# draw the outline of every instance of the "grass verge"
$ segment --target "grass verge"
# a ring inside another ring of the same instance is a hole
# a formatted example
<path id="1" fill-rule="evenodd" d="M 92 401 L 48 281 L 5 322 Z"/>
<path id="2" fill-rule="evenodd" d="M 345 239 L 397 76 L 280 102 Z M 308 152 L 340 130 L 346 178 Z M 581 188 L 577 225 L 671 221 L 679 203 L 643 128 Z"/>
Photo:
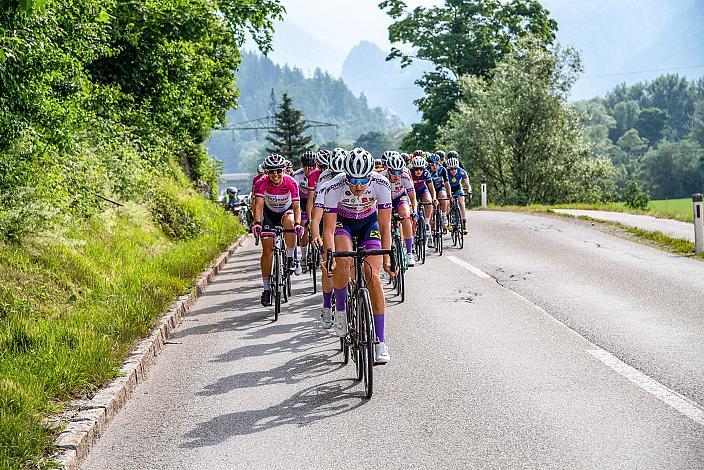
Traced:
<path id="1" fill-rule="evenodd" d="M 615 202 L 611 203 L 600 203 L 596 204 L 588 203 L 581 203 L 565 204 L 546 206 L 528 206 L 530 207 L 554 209 L 603 210 L 601 211 L 621 212 L 639 215 L 646 215 L 658 218 L 676 220 L 684 222 L 693 222 L 692 202 L 691 199 L 679 199 L 675 200 L 651 200 L 648 210 L 639 210 L 626 207 L 624 203 Z"/>
<path id="2" fill-rule="evenodd" d="M 153 223 L 160 208 L 131 205 L 106 213 L 100 218 L 68 230 L 18 245 L 0 246 L 0 468 L 50 467 L 50 461 L 44 457 L 51 453 L 57 430 L 49 428 L 46 417 L 62 410 L 62 404 L 73 398 L 90 395 L 116 377 L 121 363 L 138 340 L 148 334 L 154 322 L 175 297 L 192 291 L 195 278 L 227 246 L 243 233 L 242 227 L 219 207 L 193 194 L 184 194 L 176 187 L 164 186 L 161 193 L 173 196 L 171 205 L 182 209 L 180 213 L 192 229 L 189 237 L 177 238 L 164 235 L 164 225 Z"/>

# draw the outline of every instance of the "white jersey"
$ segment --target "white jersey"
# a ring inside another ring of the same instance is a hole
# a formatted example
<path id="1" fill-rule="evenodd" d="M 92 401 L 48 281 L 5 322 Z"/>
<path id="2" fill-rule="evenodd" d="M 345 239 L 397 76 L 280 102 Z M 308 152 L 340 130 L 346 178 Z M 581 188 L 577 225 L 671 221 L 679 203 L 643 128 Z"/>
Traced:
<path id="1" fill-rule="evenodd" d="M 318 185 L 331 181 L 338 174 L 327 168 L 321 172 L 319 177 L 316 183 L 316 192 L 318 189 Z"/>
<path id="2" fill-rule="evenodd" d="M 294 172 L 292 176 L 298 184 L 299 188 L 299 194 L 302 199 L 308 199 L 308 192 L 309 188 L 308 181 L 308 176 L 306 176 L 303 167 Z"/>
<path id="3" fill-rule="evenodd" d="M 395 199 L 402 196 L 407 193 L 409 194 L 415 191 L 413 182 L 411 178 L 409 173 L 405 171 L 401 174 L 399 180 L 395 182 L 391 180 L 388 170 L 380 173 L 388 179 L 391 187 L 392 199 Z"/>
<path id="4" fill-rule="evenodd" d="M 365 192 L 359 196 L 354 195 L 346 181 L 346 177 L 344 173 L 337 176 L 329 182 L 324 195 L 324 212 L 338 213 L 338 217 L 350 219 L 363 219 L 376 213 L 378 209 L 387 209 L 392 207 L 391 190 L 389 182 L 385 177 L 373 171 Z"/>

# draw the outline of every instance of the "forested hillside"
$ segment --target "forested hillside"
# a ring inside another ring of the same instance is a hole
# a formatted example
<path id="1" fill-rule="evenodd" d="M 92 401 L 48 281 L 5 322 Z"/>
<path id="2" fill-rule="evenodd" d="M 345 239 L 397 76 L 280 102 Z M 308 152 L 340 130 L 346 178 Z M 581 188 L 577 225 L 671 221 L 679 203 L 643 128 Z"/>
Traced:
<path id="1" fill-rule="evenodd" d="M 228 112 L 228 122 L 235 123 L 265 117 L 269 112 L 270 96 L 272 88 L 278 101 L 285 90 L 293 99 L 293 106 L 303 112 L 304 119 L 330 122 L 338 125 L 337 131 L 333 128 L 310 129 L 314 142 L 320 144 L 333 141 L 350 145 L 362 134 L 372 131 L 389 132 L 404 126 L 399 119 L 390 115 L 380 108 L 370 108 L 364 96 L 356 97 L 342 81 L 318 70 L 313 77 L 307 79 L 301 70 L 275 64 L 269 59 L 256 53 L 246 53 L 243 58 L 237 77 L 240 94 L 238 109 Z M 210 152 L 223 161 L 224 172 L 246 171 L 252 169 L 263 159 L 266 132 L 243 131 L 239 132 L 215 132 L 208 145 Z"/>
<path id="2" fill-rule="evenodd" d="M 604 97 L 576 103 L 575 108 L 581 115 L 584 137 L 592 146 L 595 153 L 610 157 L 617 170 L 617 183 L 620 188 L 631 178 L 635 179 L 656 199 L 685 197 L 704 189 L 704 79 L 690 81 L 680 75 L 664 75 L 650 82 L 641 82 L 631 86 L 619 85 Z"/>

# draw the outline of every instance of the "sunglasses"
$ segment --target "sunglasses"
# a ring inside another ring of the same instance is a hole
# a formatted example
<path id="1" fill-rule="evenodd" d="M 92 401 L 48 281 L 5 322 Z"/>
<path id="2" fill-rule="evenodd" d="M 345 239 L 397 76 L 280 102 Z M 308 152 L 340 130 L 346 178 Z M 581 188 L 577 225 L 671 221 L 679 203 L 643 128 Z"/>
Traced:
<path id="1" fill-rule="evenodd" d="M 455 171 L 459 168 L 457 167 L 448 167 L 448 170 Z"/>
<path id="2" fill-rule="evenodd" d="M 389 172 L 392 175 L 402 175 L 404 171 L 403 169 L 390 169 Z"/>
<path id="3" fill-rule="evenodd" d="M 369 177 L 359 178 L 349 177 L 348 179 L 347 177 L 347 182 L 351 185 L 365 185 L 369 183 L 370 179 Z"/>
<path id="4" fill-rule="evenodd" d="M 414 170 L 412 171 L 417 172 L 421 172 L 425 169 L 422 167 L 417 167 L 412 169 Z"/>
<path id="5" fill-rule="evenodd" d="M 267 173 L 270 174 L 282 174 L 284 170 L 282 169 L 273 169 L 271 170 L 267 170 Z"/>

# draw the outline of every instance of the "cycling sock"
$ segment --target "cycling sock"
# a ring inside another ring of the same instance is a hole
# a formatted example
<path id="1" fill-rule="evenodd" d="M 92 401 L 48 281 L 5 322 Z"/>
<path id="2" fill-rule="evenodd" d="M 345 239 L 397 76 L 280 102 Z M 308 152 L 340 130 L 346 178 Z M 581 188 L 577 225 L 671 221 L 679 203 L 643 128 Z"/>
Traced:
<path id="1" fill-rule="evenodd" d="M 411 238 L 409 239 L 404 239 L 407 254 L 408 254 L 412 253 L 413 249 L 413 239 Z"/>
<path id="2" fill-rule="evenodd" d="M 289 258 L 293 258 L 295 253 L 295 248 L 287 248 L 287 257 Z"/>
<path id="3" fill-rule="evenodd" d="M 373 317 L 376 336 L 379 342 L 385 342 L 385 334 L 384 330 L 385 322 L 385 314 L 378 314 L 374 313 Z"/>
<path id="4" fill-rule="evenodd" d="M 270 282 L 270 278 L 266 277 L 268 278 L 262 278 L 262 279 L 264 290 L 271 290 Z"/>
<path id="5" fill-rule="evenodd" d="M 334 288 L 335 296 L 335 303 L 336 311 L 341 312 L 346 310 L 346 301 L 347 287 L 342 288 Z"/>
<path id="6" fill-rule="evenodd" d="M 332 308 L 332 291 L 330 292 L 323 292 L 323 307 L 326 308 Z"/>

